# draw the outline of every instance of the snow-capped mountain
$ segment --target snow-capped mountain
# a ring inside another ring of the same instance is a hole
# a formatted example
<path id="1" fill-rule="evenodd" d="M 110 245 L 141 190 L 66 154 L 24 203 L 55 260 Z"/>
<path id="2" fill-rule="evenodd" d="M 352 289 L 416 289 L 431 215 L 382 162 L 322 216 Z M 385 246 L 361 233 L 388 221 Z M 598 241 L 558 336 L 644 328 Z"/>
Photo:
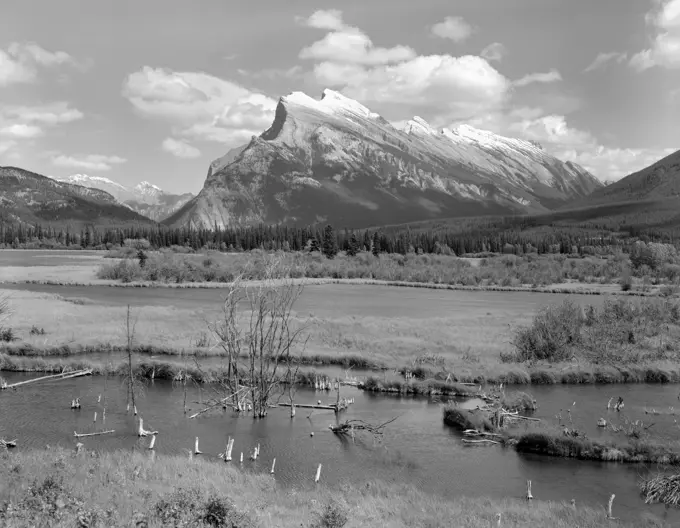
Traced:
<path id="1" fill-rule="evenodd" d="M 110 194 L 103 190 L 60 181 L 16 167 L 0 167 L 0 224 L 4 220 L 11 222 L 21 221 L 31 224 L 47 224 L 78 225 L 95 223 L 113 225 L 150 224 L 150 221 L 128 207 L 121 204 Z"/>
<path id="2" fill-rule="evenodd" d="M 76 174 L 56 181 L 79 185 L 94 189 L 101 189 L 115 197 L 117 201 L 135 211 L 154 220 L 159 221 L 170 215 L 191 199 L 194 194 L 188 193 L 180 195 L 165 193 L 161 188 L 146 181 L 143 181 L 135 186 L 130 188 L 104 177 L 81 174 Z"/>
<path id="3" fill-rule="evenodd" d="M 280 99 L 272 126 L 247 144 L 231 151 L 211 164 L 202 191 L 164 223 L 202 227 L 282 222 L 301 224 L 322 221 L 342 226 L 355 227 L 457 216 L 542 212 L 587 194 L 603 184 L 579 165 L 558 160 L 533 142 L 503 137 L 467 126 L 437 131 L 418 116 L 399 129 L 360 103 L 331 90 L 325 90 L 320 101 L 297 91 Z"/>

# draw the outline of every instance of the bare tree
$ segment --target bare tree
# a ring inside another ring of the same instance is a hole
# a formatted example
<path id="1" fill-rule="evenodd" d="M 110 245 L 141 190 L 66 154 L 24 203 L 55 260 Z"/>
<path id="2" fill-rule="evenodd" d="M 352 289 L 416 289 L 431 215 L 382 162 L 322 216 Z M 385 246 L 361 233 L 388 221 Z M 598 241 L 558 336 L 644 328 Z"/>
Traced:
<path id="1" fill-rule="evenodd" d="M 130 305 L 127 305 L 125 324 L 126 338 L 126 351 L 128 363 L 126 371 L 123 376 L 123 382 L 126 386 L 127 391 L 126 398 L 128 405 L 132 404 L 133 409 L 136 409 L 135 393 L 141 393 L 144 388 L 143 380 L 135 371 L 133 365 L 132 356 L 135 331 L 138 318 L 132 319 Z"/>
<path id="2" fill-rule="evenodd" d="M 295 381 L 297 369 L 293 372 L 293 365 L 299 365 L 299 358 L 306 344 L 305 332 L 308 324 L 295 321 L 293 307 L 304 287 L 288 277 L 277 258 L 269 258 L 264 261 L 263 279 L 254 283 L 248 283 L 237 277 L 228 288 L 223 307 L 221 320 L 208 326 L 217 339 L 217 344 L 225 351 L 226 365 L 226 378 L 222 382 L 223 402 L 231 399 L 234 407 L 245 411 L 247 404 L 255 417 L 264 417 L 278 387 L 285 384 L 290 387 Z M 289 398 L 293 397 L 294 392 L 289 392 Z M 246 401 L 248 395 L 251 401 Z"/>

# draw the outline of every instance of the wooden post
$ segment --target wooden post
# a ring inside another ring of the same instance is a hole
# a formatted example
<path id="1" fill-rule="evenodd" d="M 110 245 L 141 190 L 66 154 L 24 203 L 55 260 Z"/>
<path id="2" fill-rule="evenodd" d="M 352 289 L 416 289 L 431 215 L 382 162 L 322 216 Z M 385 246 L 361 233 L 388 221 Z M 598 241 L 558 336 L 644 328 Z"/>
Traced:
<path id="1" fill-rule="evenodd" d="M 274 474 L 275 466 L 276 462 L 276 458 L 273 459 L 273 460 L 271 469 L 270 474 Z"/>
<path id="2" fill-rule="evenodd" d="M 260 451 L 260 443 L 258 443 L 257 446 L 257 454 L 259 457 Z"/>
<path id="3" fill-rule="evenodd" d="M 613 503 L 615 496 L 615 494 L 612 494 L 609 500 L 608 505 L 607 514 L 607 518 L 611 520 L 615 520 L 612 513 L 612 509 Z"/>
<path id="4" fill-rule="evenodd" d="M 527 483 L 527 490 L 526 499 L 528 500 L 532 500 L 533 498 L 531 491 L 531 480 L 528 480 Z"/>
<path id="5" fill-rule="evenodd" d="M 230 438 L 227 445 L 227 449 L 225 459 L 225 461 L 231 461 L 232 459 L 232 452 L 234 441 L 234 439 Z"/>
<path id="6" fill-rule="evenodd" d="M 199 450 L 199 437 L 196 437 L 195 440 L 195 445 L 194 454 L 198 455 L 203 453 Z"/>
<path id="7" fill-rule="evenodd" d="M 290 415 L 292 419 L 295 415 L 295 405 L 293 402 L 291 405 L 291 411 Z"/>
<path id="8" fill-rule="evenodd" d="M 240 457 L 240 462 L 242 465 L 243 461 L 243 452 L 241 452 Z"/>
<path id="9" fill-rule="evenodd" d="M 95 410 L 94 414 L 93 423 L 96 423 L 97 419 L 97 413 Z"/>
<path id="10" fill-rule="evenodd" d="M 321 472 L 322 464 L 319 464 L 316 472 L 315 479 L 315 483 L 318 483 L 319 481 Z"/>
<path id="11" fill-rule="evenodd" d="M 139 419 L 138 434 L 138 436 L 141 437 L 146 436 L 143 427 L 143 419 L 141 416 Z"/>
<path id="12" fill-rule="evenodd" d="M 155 446 L 155 443 L 156 437 L 154 434 L 151 439 L 150 445 L 149 445 L 148 449 L 153 450 Z"/>
<path id="13" fill-rule="evenodd" d="M 134 414 L 136 417 L 137 413 L 138 415 L 136 405 L 132 406 L 134 407 Z"/>

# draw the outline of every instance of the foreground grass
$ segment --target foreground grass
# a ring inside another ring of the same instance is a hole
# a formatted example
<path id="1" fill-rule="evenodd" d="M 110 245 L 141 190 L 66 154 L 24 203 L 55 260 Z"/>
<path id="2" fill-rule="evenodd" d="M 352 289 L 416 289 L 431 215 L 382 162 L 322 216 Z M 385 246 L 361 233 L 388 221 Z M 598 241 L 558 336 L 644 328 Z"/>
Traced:
<path id="1" fill-rule="evenodd" d="M 555 528 L 593 528 L 609 525 L 603 510 L 572 506 L 561 503 L 535 501 L 529 505 L 525 501 L 458 498 L 451 501 L 423 493 L 409 486 L 393 486 L 378 482 L 369 482 L 361 486 L 347 486 L 336 489 L 310 485 L 307 489 L 287 490 L 280 488 L 273 477 L 248 474 L 220 463 L 174 456 L 156 456 L 154 462 L 147 454 L 123 452 L 75 455 L 72 451 L 57 450 L 22 452 L 0 455 L 0 524 L 9 528 L 35 526 L 71 527 L 76 526 L 187 526 L 264 527 L 325 527 L 330 528 L 378 526 L 395 527 L 437 527 L 484 528 L 495 525 L 500 512 L 503 527 L 549 526 Z M 663 526 L 657 522 L 645 524 L 643 520 L 632 524 L 616 520 L 616 526 Z"/>

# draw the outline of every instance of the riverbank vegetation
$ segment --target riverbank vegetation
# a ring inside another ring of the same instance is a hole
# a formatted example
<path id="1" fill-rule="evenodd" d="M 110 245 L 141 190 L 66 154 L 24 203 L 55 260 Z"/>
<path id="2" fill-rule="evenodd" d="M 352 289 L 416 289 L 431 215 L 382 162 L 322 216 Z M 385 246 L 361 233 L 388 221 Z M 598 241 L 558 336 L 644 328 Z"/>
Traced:
<path id="1" fill-rule="evenodd" d="M 530 325 L 518 328 L 513 336 L 514 353 L 501 355 L 505 362 L 533 362 L 537 361 L 558 362 L 580 359 L 595 364 L 621 366 L 643 364 L 652 361 L 677 361 L 680 357 L 680 301 L 670 298 L 632 300 L 626 299 L 606 300 L 600 308 L 589 306 L 585 308 L 567 300 L 560 304 L 543 307 L 535 317 Z"/>
<path id="2" fill-rule="evenodd" d="M 533 501 L 530 505 L 519 499 L 458 498 L 450 500 L 427 494 L 407 485 L 389 485 L 375 480 L 354 486 L 327 487 L 310 485 L 301 489 L 289 490 L 279 487 L 272 476 L 246 473 L 231 466 L 198 457 L 192 460 L 178 456 L 158 455 L 152 458 L 139 452 L 89 453 L 85 451 L 78 454 L 59 448 L 55 449 L 0 454 L 0 522 L 9 528 L 28 526 L 145 526 L 154 527 L 177 526 L 263 527 L 347 528 L 385 525 L 400 527 L 449 527 L 453 518 L 460 528 L 484 528 L 497 525 L 499 513 L 502 527 L 550 526 L 556 528 L 599 528 L 605 521 L 604 510 L 555 502 Z M 637 520 L 634 524 L 617 520 L 617 527 L 664 526 L 658 522 Z"/>
<path id="3" fill-rule="evenodd" d="M 616 285 L 615 291 L 646 293 L 663 291 L 665 296 L 677 293 L 680 276 L 680 266 L 674 246 L 659 244 L 635 244 L 630 255 L 618 251 L 608 255 L 577 255 L 524 253 L 516 254 L 488 254 L 483 257 L 459 258 L 451 251 L 435 254 L 401 253 L 383 253 L 370 251 L 344 252 L 327 256 L 321 251 L 275 252 L 281 264 L 277 270 L 279 278 L 378 280 L 394 283 L 432 284 L 476 288 L 504 289 L 521 288 L 569 288 L 578 283 L 584 289 L 598 291 L 605 285 Z M 237 276 L 247 280 L 258 280 L 262 278 L 272 254 L 261 250 L 238 253 L 223 253 L 212 251 L 198 254 L 179 252 L 169 249 L 153 252 L 137 248 L 141 241 L 130 241 L 127 246 L 110 254 L 118 260 L 102 264 L 97 272 L 97 279 L 119 281 L 123 283 L 229 283 Z"/>

